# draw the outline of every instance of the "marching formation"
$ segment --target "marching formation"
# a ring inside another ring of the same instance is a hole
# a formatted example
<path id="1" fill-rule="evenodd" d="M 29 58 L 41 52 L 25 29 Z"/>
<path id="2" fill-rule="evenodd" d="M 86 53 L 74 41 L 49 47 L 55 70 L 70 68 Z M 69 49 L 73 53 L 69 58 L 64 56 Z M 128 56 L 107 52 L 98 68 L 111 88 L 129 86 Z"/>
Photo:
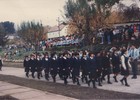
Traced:
<path id="1" fill-rule="evenodd" d="M 68 78 L 72 79 L 73 83 L 78 85 L 82 84 L 80 82 L 80 78 L 84 84 L 85 82 L 89 87 L 92 82 L 93 88 L 97 88 L 96 84 L 98 83 L 98 86 L 102 86 L 102 83 L 105 79 L 107 75 L 107 82 L 108 84 L 112 84 L 112 82 L 110 80 L 110 74 L 112 74 L 113 72 L 114 76 L 113 77 L 115 82 L 118 82 L 117 78 L 118 74 L 121 74 L 123 76 L 121 80 L 119 80 L 122 84 L 129 87 L 129 85 L 127 81 L 127 77 L 129 76 L 129 70 L 131 67 L 132 65 L 133 77 L 131 78 L 136 79 L 137 77 L 137 72 L 135 71 L 133 71 L 133 67 L 136 67 L 137 67 L 136 64 L 133 66 L 133 62 L 137 60 L 139 57 L 139 56 L 134 58 L 133 52 L 135 49 L 135 52 L 139 52 L 138 49 L 134 48 L 136 46 L 132 45 L 132 46 L 128 48 L 124 47 L 119 48 L 113 47 L 108 51 L 106 51 L 104 50 L 96 53 L 85 51 L 73 52 L 75 51 L 66 51 L 57 55 L 55 52 L 50 54 L 46 52 L 47 53 L 41 54 L 33 54 L 25 57 L 24 64 L 26 75 L 28 78 L 31 71 L 32 78 L 35 78 L 35 72 L 37 72 L 37 78 L 40 79 L 41 77 L 45 77 L 45 78 L 48 82 L 51 77 L 53 80 L 53 82 L 56 82 L 56 76 L 59 75 L 60 79 L 63 80 L 65 85 L 69 84 L 68 83 Z M 42 73 L 44 70 L 45 75 L 42 75 Z"/>

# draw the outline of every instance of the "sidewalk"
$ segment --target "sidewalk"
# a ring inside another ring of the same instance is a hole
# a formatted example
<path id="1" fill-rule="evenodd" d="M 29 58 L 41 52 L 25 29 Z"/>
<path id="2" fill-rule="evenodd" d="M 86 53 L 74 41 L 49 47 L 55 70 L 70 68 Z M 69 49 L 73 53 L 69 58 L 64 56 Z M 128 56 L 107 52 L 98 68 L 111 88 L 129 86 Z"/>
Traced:
<path id="1" fill-rule="evenodd" d="M 101 89 L 114 91 L 128 93 L 136 94 L 140 94 L 140 76 L 138 76 L 138 79 L 131 79 L 131 75 L 130 77 L 129 75 L 128 82 L 130 85 L 130 87 L 126 87 L 122 85 L 121 84 L 120 82 L 116 83 L 114 81 L 112 77 L 111 75 L 111 82 L 113 82 L 113 84 L 111 85 L 107 84 L 107 82 L 103 82 L 103 86 L 101 87 L 97 87 Z M 13 68 L 7 67 L 3 67 L 3 71 L 0 71 L 0 74 L 6 75 L 10 75 L 19 77 L 26 78 L 25 76 L 24 69 L 20 68 Z M 56 82 L 58 83 L 62 83 L 63 85 L 63 81 L 58 78 L 60 77 L 57 77 Z M 70 83 L 67 83 L 73 85 L 72 81 L 70 78 L 68 81 Z M 81 82 L 82 83 L 81 86 L 86 87 L 88 87 L 87 84 L 84 84 Z M 118 77 L 118 79 L 119 81 L 122 77 L 120 74 Z M 42 78 L 38 81 L 47 81 L 43 78 Z M 50 82 L 52 82 L 52 79 L 50 79 Z M 31 77 L 28 79 L 32 79 Z M 37 78 L 34 80 L 38 80 Z"/>
<path id="2" fill-rule="evenodd" d="M 76 100 L 76 99 L 63 96 L 59 95 L 46 92 L 44 92 L 34 89 L 21 86 L 8 83 L 0 81 L 0 96 L 9 95 L 17 99 L 22 100 L 57 100 L 55 99 L 60 100 Z"/>

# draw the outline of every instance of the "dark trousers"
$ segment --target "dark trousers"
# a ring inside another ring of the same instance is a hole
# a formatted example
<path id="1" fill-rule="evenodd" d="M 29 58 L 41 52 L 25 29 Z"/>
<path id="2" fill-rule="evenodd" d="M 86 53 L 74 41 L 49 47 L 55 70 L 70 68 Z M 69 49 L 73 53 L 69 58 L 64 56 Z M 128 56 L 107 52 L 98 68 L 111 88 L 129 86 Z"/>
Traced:
<path id="1" fill-rule="evenodd" d="M 54 84 L 56 82 L 57 70 L 51 70 L 50 74 L 51 74 Z"/>
<path id="2" fill-rule="evenodd" d="M 132 68 L 133 77 L 137 77 L 138 65 L 138 61 L 136 60 L 134 60 L 131 62 Z"/>
<path id="3" fill-rule="evenodd" d="M 48 80 L 49 80 L 49 70 L 44 69 L 46 70 L 44 70 L 45 75 L 45 79 Z"/>
<path id="4" fill-rule="evenodd" d="M 79 75 L 73 72 L 72 73 L 72 77 L 73 83 L 77 82 L 77 85 L 80 85 L 79 79 Z"/>
<path id="5" fill-rule="evenodd" d="M 35 71 L 32 71 L 32 78 L 36 78 L 35 77 L 34 75 Z"/>
<path id="6" fill-rule="evenodd" d="M 29 71 L 26 72 L 26 77 L 29 77 Z"/>
<path id="7" fill-rule="evenodd" d="M 37 78 L 40 79 L 41 75 L 41 74 L 40 70 L 38 73 L 37 71 Z"/>
<path id="8" fill-rule="evenodd" d="M 0 72 L 2 70 L 2 66 L 0 66 Z"/>
<path id="9" fill-rule="evenodd" d="M 88 71 L 83 71 L 82 74 L 82 81 L 83 83 L 85 79 L 86 83 L 88 82 Z"/>

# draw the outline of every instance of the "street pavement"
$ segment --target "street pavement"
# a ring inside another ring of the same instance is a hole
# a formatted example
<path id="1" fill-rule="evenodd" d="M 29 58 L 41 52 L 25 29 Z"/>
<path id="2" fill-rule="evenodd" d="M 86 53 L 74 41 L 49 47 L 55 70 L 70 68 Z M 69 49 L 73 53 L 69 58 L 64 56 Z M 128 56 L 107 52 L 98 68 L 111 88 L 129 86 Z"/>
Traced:
<path id="1" fill-rule="evenodd" d="M 76 99 L 63 96 L 59 95 L 46 92 L 41 91 L 34 89 L 29 88 L 21 86 L 8 83 L 0 81 L 0 96 L 10 95 L 11 96 L 17 99 L 22 100 L 57 100 L 55 99 L 60 100 L 76 100 Z"/>
<path id="2" fill-rule="evenodd" d="M 128 81 L 128 82 L 130 86 L 131 87 L 127 87 L 121 84 L 120 82 L 116 83 L 114 82 L 113 75 L 111 75 L 111 82 L 114 83 L 110 85 L 109 83 L 108 85 L 106 81 L 103 82 L 103 86 L 101 87 L 97 87 L 97 88 L 105 90 L 109 90 L 114 91 L 127 93 L 138 94 L 140 94 L 140 77 L 139 75 L 137 79 L 131 79 L 132 76 L 129 76 Z M 25 77 L 24 69 L 22 68 L 17 68 L 7 67 L 3 67 L 3 69 L 4 70 L 0 71 L 0 74 L 5 75 L 10 75 L 18 77 L 20 77 L 28 79 L 28 78 Z M 63 85 L 63 81 L 59 79 L 58 75 L 56 81 L 58 83 L 62 83 Z M 54 94 L 46 93 L 48 94 L 46 95 L 50 95 L 50 97 L 51 98 L 51 95 L 52 97 L 53 100 L 54 97 L 58 95 Z M 64 100 L 69 100 L 73 100 L 73 98 L 69 98 L 62 96 L 62 98 L 64 98 Z M 40 80 L 36 78 L 34 80 L 42 81 L 46 81 L 44 77 L 40 79 Z M 84 83 L 80 82 L 81 84 L 81 86 L 86 87 L 88 87 L 88 85 Z M 71 79 L 69 79 L 68 81 L 69 83 L 67 84 L 73 85 L 75 84 L 73 84 Z M 118 79 L 119 81 L 122 77 L 120 74 L 118 77 Z M 59 99 L 59 97 L 61 98 L 61 96 L 59 96 L 55 98 Z M 29 78 L 30 79 L 32 79 L 31 74 Z M 13 97 L 16 96 L 15 97 L 19 95 L 12 95 Z M 31 100 L 37 100 L 35 99 L 28 99 Z M 50 82 L 52 82 L 52 79 L 50 79 Z M 56 95 L 54 96 L 52 96 L 52 95 Z M 44 99 L 39 99 L 42 100 Z M 14 84 L 13 86 L 15 86 Z M 28 89 L 30 89 L 29 87 Z M 47 96 L 48 98 L 49 96 Z M 63 100 L 63 99 L 60 99 L 62 100 Z M 0 85 L 1 86 L 1 83 Z M 92 85 L 91 86 L 92 88 Z M 0 88 L 1 90 L 1 87 Z M 24 89 L 23 90 L 24 92 Z"/>

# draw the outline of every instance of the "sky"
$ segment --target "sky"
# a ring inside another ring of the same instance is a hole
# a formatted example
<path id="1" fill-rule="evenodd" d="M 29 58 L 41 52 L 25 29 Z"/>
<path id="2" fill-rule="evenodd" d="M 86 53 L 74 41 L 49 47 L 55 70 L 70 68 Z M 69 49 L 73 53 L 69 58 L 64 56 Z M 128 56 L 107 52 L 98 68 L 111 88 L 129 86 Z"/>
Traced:
<path id="1" fill-rule="evenodd" d="M 57 24 L 57 20 L 59 16 L 62 21 L 62 15 L 64 11 L 63 6 L 64 8 L 65 2 L 68 0 L 0 0 L 0 21 L 11 21 L 17 24 L 18 26 L 21 22 L 26 21 L 30 21 L 35 20 L 33 21 L 38 21 L 42 22 L 43 25 L 48 25 L 53 26 Z M 123 0 L 126 2 L 123 2 L 128 4 L 128 5 L 132 3 L 131 0 Z M 135 0 L 137 1 L 139 0 Z"/>
<path id="2" fill-rule="evenodd" d="M 57 24 L 57 20 L 59 16 L 61 21 L 62 19 L 62 12 L 64 12 L 64 9 L 63 9 L 65 2 L 65 0 L 0 0 L 0 21 L 11 21 L 17 23 L 15 24 L 19 24 L 24 21 L 33 21 L 33 20 L 37 22 L 38 21 L 42 22 L 44 26 L 45 25 L 55 25 Z"/>

